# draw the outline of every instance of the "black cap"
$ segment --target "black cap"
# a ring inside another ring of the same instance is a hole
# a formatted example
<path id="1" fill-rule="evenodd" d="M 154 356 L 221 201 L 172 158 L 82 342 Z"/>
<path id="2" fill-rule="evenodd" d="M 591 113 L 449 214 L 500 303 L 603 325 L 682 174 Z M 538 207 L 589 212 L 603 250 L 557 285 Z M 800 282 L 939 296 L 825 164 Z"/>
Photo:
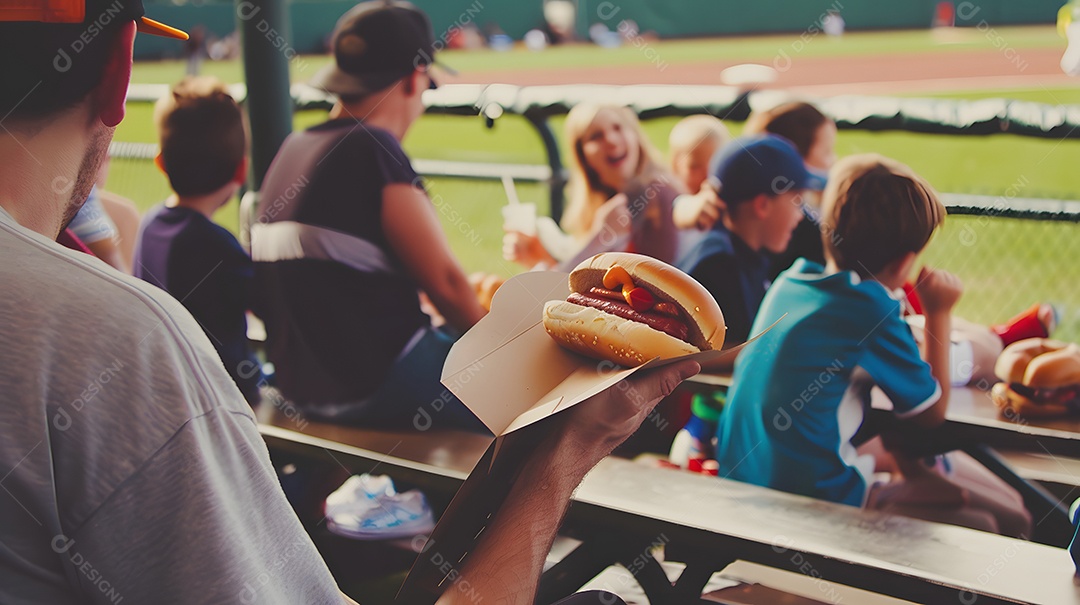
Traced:
<path id="1" fill-rule="evenodd" d="M 361 3 L 348 11 L 337 22 L 332 37 L 333 63 L 320 70 L 311 80 L 310 85 L 338 95 L 362 96 L 382 90 L 418 69 L 425 69 L 434 64 L 435 41 L 430 20 L 420 9 L 407 2 L 381 0 Z"/>

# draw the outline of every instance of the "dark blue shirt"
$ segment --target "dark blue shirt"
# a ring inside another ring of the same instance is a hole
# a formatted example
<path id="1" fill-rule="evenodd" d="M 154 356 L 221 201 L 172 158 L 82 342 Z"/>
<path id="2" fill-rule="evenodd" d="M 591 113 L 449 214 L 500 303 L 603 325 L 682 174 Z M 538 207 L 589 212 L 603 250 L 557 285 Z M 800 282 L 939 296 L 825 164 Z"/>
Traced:
<path id="1" fill-rule="evenodd" d="M 721 308 L 727 327 L 726 344 L 734 345 L 743 343 L 749 338 L 750 328 L 770 282 L 769 274 L 770 256 L 763 251 L 754 251 L 737 235 L 721 228 L 716 228 L 709 232 L 703 241 L 696 247 L 679 263 L 679 267 L 703 285 L 713 296 Z"/>
<path id="2" fill-rule="evenodd" d="M 184 305 L 200 324 L 218 351 L 226 368 L 250 403 L 258 401 L 258 382 L 261 378 L 259 367 L 247 340 L 246 312 L 249 308 L 249 291 L 253 277 L 252 261 L 234 236 L 199 212 L 188 208 L 159 205 L 151 209 L 142 220 L 133 263 L 133 275 L 165 290 Z"/>
<path id="3" fill-rule="evenodd" d="M 384 189 L 392 184 L 422 185 L 401 145 L 390 132 L 348 119 L 338 119 L 290 135 L 282 145 L 265 178 L 261 192 L 258 219 L 252 230 L 252 249 L 255 262 L 256 286 L 267 331 L 267 355 L 276 368 L 277 385 L 290 400 L 305 404 L 349 404 L 364 401 L 382 385 L 400 354 L 430 321 L 420 308 L 417 282 L 408 274 L 382 227 Z"/>

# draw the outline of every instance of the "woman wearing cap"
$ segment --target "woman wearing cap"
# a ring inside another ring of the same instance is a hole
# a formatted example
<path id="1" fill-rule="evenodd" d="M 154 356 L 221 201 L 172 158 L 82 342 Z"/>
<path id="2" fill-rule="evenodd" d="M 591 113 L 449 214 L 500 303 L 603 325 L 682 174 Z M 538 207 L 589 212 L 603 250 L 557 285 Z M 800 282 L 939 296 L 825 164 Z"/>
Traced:
<path id="1" fill-rule="evenodd" d="M 567 116 L 565 134 L 572 150 L 570 165 L 570 201 L 562 219 L 566 239 L 547 238 L 542 242 L 540 237 L 510 230 L 504 238 L 504 258 L 531 268 L 549 268 L 557 265 L 574 266 L 579 259 L 604 251 L 635 251 L 671 263 L 677 254 L 678 234 L 672 219 L 672 202 L 682 192 L 682 184 L 663 166 L 658 154 L 644 133 L 634 112 L 627 107 L 609 104 L 583 103 L 574 107 Z"/>

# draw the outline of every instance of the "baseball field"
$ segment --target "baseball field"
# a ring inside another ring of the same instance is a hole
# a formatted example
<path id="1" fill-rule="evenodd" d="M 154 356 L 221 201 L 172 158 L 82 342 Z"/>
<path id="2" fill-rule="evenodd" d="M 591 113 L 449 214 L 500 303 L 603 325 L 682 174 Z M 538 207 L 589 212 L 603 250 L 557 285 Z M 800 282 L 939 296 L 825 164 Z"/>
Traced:
<path id="1" fill-rule="evenodd" d="M 523 85 L 579 83 L 721 85 L 721 72 L 732 65 L 755 62 L 777 68 L 777 80 L 766 87 L 786 89 L 797 95 L 819 98 L 842 94 L 935 97 L 971 99 L 999 97 L 1053 104 L 1080 104 L 1080 83 L 1061 74 L 1057 63 L 1065 46 L 1052 27 L 977 28 L 949 30 L 850 33 L 838 39 L 808 34 L 676 41 L 636 39 L 615 50 L 581 45 L 532 52 L 520 47 L 510 51 L 449 51 L 439 57 L 461 73 L 440 77 L 440 83 L 507 83 Z M 1080 285 L 1076 263 L 1080 250 L 1077 224 L 994 218 L 952 217 L 930 245 L 925 262 L 957 272 L 967 286 L 958 313 L 978 322 L 997 322 L 1039 300 L 1057 303 L 1062 312 L 1061 338 L 1080 341 Z M 1080 139 L 1060 140 L 1026 138 L 1013 135 L 958 136 L 844 130 L 838 136 L 838 155 L 875 151 L 908 163 L 941 191 L 992 196 L 1005 201 L 1021 198 L 1080 199 Z M 546 160 L 538 137 L 525 120 L 507 115 L 488 130 L 480 118 L 426 116 L 410 131 L 404 146 L 413 157 L 492 163 L 542 164 Z M 501 206 L 506 200 L 500 183 L 449 178 L 430 179 L 429 188 L 454 249 L 467 270 L 512 274 L 520 269 L 501 260 Z M 167 181 L 145 160 L 115 160 L 108 187 L 131 198 L 144 210 L 168 195 Z M 130 102 L 126 119 L 117 131 L 115 141 L 155 142 L 150 105 Z M 182 77 L 185 66 L 181 62 L 136 63 L 133 80 L 142 83 L 170 83 Z M 299 56 L 291 62 L 293 82 L 305 81 L 330 59 L 322 56 Z M 202 72 L 233 82 L 244 81 L 238 61 L 204 62 Z M 646 132 L 661 151 L 665 151 L 673 118 L 646 121 Z M 546 206 L 546 190 L 538 184 L 520 183 L 520 198 Z M 325 119 L 321 112 L 298 112 L 294 126 L 301 128 Z M 237 214 L 234 202 L 217 214 L 221 223 L 235 230 Z M 737 135 L 743 124 L 730 121 L 729 128 Z M 553 120 L 554 129 L 561 133 L 561 120 Z"/>

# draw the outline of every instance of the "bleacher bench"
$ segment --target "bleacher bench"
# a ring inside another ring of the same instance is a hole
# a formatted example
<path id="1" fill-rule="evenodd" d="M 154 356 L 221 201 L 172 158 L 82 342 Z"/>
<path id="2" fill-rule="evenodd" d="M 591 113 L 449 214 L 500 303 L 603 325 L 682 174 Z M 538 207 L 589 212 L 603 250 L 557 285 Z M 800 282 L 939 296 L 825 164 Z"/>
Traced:
<path id="1" fill-rule="evenodd" d="M 539 603 L 571 593 L 613 562 L 633 566 L 653 605 L 695 602 L 708 577 L 738 559 L 921 603 L 1043 603 L 1057 605 L 1080 605 L 1080 589 L 1073 584 L 1074 566 L 1066 550 L 967 529 L 857 509 L 732 481 L 643 465 L 610 457 L 594 468 L 578 490 L 564 528 L 583 543 L 544 575 Z M 261 414 L 260 430 L 272 452 L 286 452 L 346 467 L 353 472 L 383 472 L 430 490 L 455 491 L 485 451 L 491 439 L 466 433 L 387 433 L 306 421 L 273 411 Z M 677 551 L 687 567 L 676 583 L 669 582 L 649 552 L 659 539 L 671 553 Z"/>

